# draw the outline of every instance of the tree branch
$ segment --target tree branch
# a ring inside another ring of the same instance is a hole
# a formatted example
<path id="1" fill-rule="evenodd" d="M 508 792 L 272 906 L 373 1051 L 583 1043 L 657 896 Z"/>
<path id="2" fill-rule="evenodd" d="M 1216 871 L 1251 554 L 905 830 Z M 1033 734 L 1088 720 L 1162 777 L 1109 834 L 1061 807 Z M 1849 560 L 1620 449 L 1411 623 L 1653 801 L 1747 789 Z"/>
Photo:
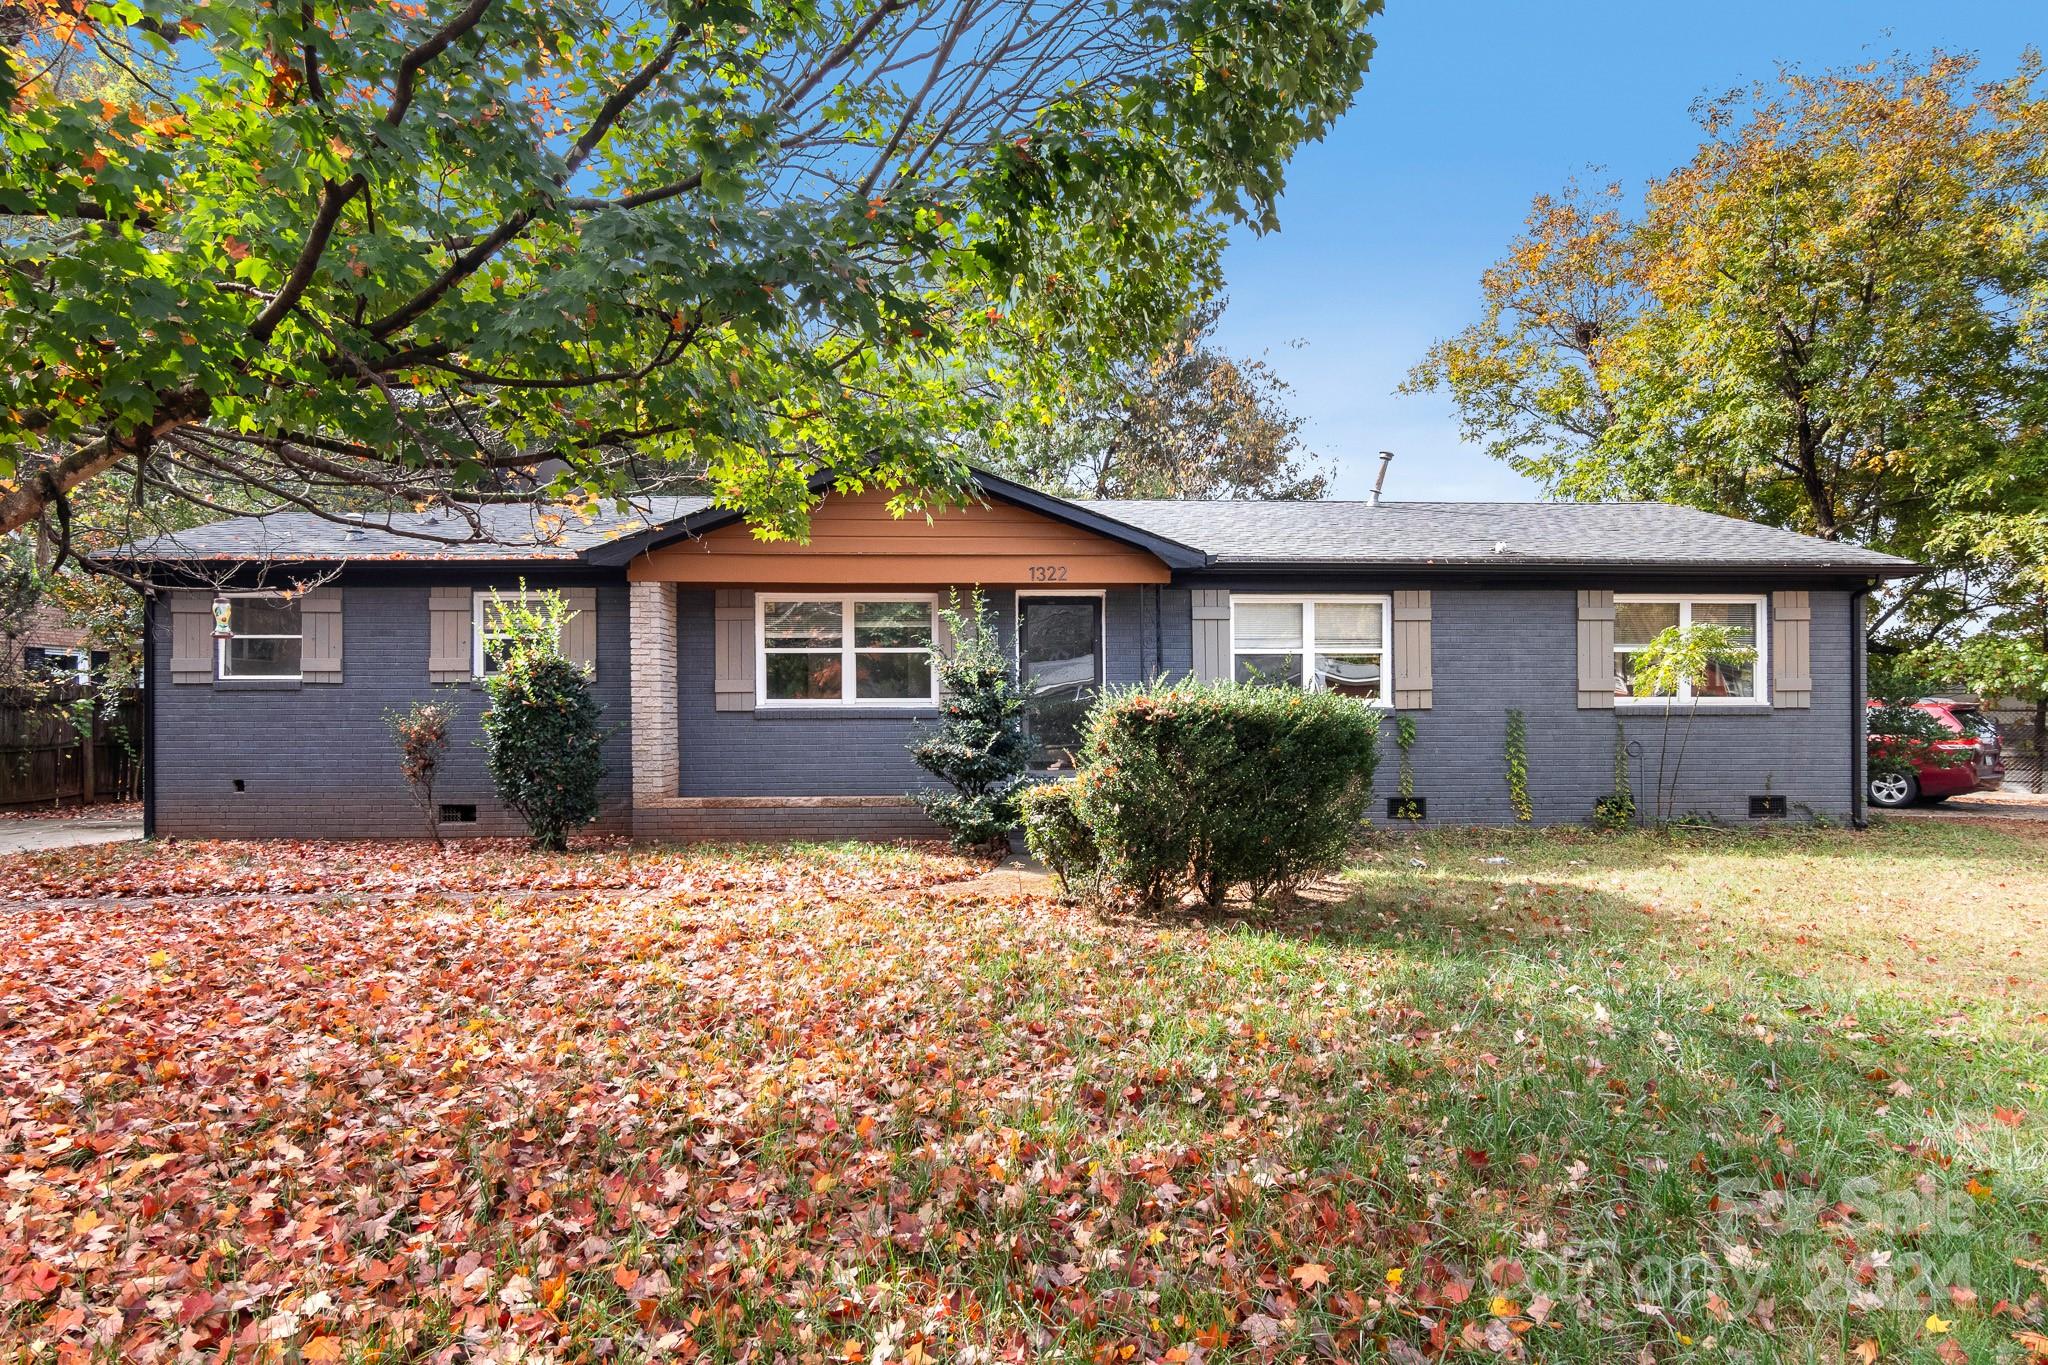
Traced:
<path id="1" fill-rule="evenodd" d="M 383 118 L 388 127 L 397 127 L 412 102 L 419 71 L 458 39 L 472 30 L 481 22 L 494 0 L 471 0 L 470 4 L 425 42 L 409 51 L 402 58 L 395 78 L 393 99 Z"/>
<path id="2" fill-rule="evenodd" d="M 309 286 L 346 205 L 367 183 L 366 177 L 360 172 L 343 182 L 325 181 L 321 205 L 289 275 L 249 328 L 249 336 L 260 344 L 268 341 L 277 327 Z"/>

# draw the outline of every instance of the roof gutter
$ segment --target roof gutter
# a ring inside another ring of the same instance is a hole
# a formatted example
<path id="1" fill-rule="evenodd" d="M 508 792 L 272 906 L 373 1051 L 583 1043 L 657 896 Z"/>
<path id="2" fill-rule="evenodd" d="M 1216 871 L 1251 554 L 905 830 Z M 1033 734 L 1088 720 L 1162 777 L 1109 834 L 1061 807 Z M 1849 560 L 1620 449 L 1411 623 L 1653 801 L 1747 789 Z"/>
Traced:
<path id="1" fill-rule="evenodd" d="M 1822 577 L 1905 578 L 1925 572 L 1923 566 L 1906 564 L 1877 566 L 1791 561 L 1744 561 L 1738 564 L 1693 560 L 1629 561 L 1605 560 L 1537 560 L 1506 557 L 1487 560 L 1410 560 L 1406 561 L 1297 559 L 1287 560 L 1248 560 L 1212 559 L 1207 568 L 1215 574 L 1252 574 L 1311 573 L 1491 575 L 1506 572 L 1554 572 L 1624 574 L 1640 573 L 1727 577 L 1780 577 L 1788 573 Z"/>
<path id="2" fill-rule="evenodd" d="M 1850 670 L 1850 769 L 1852 786 L 1850 807 L 1852 827 L 1858 830 L 1868 829 L 1867 806 L 1867 652 L 1864 629 L 1864 601 L 1871 590 L 1871 584 L 1867 583 L 1850 591 L 1847 615 Z"/>

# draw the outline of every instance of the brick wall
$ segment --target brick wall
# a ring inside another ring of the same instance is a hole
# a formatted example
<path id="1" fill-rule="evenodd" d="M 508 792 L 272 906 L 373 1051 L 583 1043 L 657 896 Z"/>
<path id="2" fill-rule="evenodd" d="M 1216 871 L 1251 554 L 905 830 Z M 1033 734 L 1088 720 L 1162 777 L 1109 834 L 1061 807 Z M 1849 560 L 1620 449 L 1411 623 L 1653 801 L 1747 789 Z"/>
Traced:
<path id="1" fill-rule="evenodd" d="M 678 789 L 677 664 L 677 587 L 667 583 L 636 582 L 628 584 L 630 616 L 632 794 L 636 805 L 675 795 Z"/>
<path id="2" fill-rule="evenodd" d="M 786 795 L 899 795 L 933 784 L 933 780 L 913 763 L 907 748 L 918 725 L 934 723 L 936 711 L 904 711 L 872 708 L 728 711 L 714 709 L 713 596 L 711 590 L 684 588 L 677 596 L 678 757 L 681 795 L 691 797 Z M 1113 684 L 1136 681 L 1154 673 L 1151 589 L 1109 590 L 1105 602 L 1106 675 Z M 1005 649 L 1013 648 L 1015 593 L 1005 590 L 987 594 Z M 1177 594 L 1167 591 L 1168 611 L 1161 619 L 1170 640 L 1176 636 L 1171 606 Z M 1176 627 L 1185 654 L 1187 625 L 1183 619 Z M 1186 593 L 1178 593 L 1184 617 Z"/>
<path id="3" fill-rule="evenodd" d="M 344 578 L 345 682 L 338 686 L 161 686 L 158 690 L 158 827 L 167 835 L 411 835 L 419 830 L 383 726 L 383 712 L 435 691 L 427 684 L 427 586 L 387 575 Z M 905 749 L 918 716 L 879 711 L 719 712 L 713 708 L 712 593 L 688 588 L 674 592 L 672 740 L 662 738 L 653 697 L 640 697 L 640 722 L 675 762 L 644 752 L 638 771 L 651 775 L 642 816 L 627 813 L 635 772 L 627 688 L 632 656 L 628 585 L 614 581 L 599 587 L 597 693 L 615 730 L 608 744 L 607 826 L 664 838 L 929 836 L 921 814 L 895 803 L 734 806 L 707 797 L 899 797 L 928 783 Z M 1540 823 L 1581 823 L 1611 786 L 1616 712 L 1576 707 L 1576 599 L 1571 588 L 1437 588 L 1434 592 L 1434 709 L 1415 712 L 1417 789 L 1436 824 L 1512 821 L 1502 746 L 1506 708 L 1520 707 L 1528 718 L 1530 789 Z M 1678 810 L 1744 821 L 1750 794 L 1783 794 L 1795 814 L 1850 815 L 1850 661 L 1847 593 L 1813 592 L 1812 708 L 1701 712 L 1692 730 Z M 1108 676 L 1113 683 L 1186 672 L 1193 654 L 1188 590 L 1116 589 L 1107 595 Z M 474 686 L 454 689 L 463 711 L 439 800 L 477 804 L 480 822 L 459 832 L 520 833 L 516 818 L 496 805 L 474 739 L 484 697 Z M 1639 799 L 1648 804 L 1664 727 L 1658 713 L 1624 713 L 1625 734 L 1644 749 L 1634 766 Z M 659 680 L 663 642 L 659 592 L 642 596 L 641 670 Z M 152 662 L 157 679 L 168 677 L 168 613 L 158 612 Z M 1385 729 L 1379 796 L 1395 791 L 1398 755 Z M 991 595 L 1006 641 L 1012 628 L 1013 594 Z"/>
<path id="4" fill-rule="evenodd" d="M 850 839 L 894 840 L 899 839 L 934 840 L 946 837 L 913 802 L 892 798 L 831 798 L 793 797 L 773 802 L 712 798 L 659 798 L 635 805 L 632 827 L 637 838 L 677 842 L 729 840 L 756 841 L 828 841 Z"/>
<path id="5" fill-rule="evenodd" d="M 1521 708 L 1527 721 L 1529 789 L 1538 823 L 1580 823 L 1589 819 L 1595 800 L 1611 791 L 1617 714 L 1642 753 L 1632 766 L 1638 806 L 1649 809 L 1665 730 L 1661 713 L 1577 708 L 1575 595 L 1571 589 L 1439 588 L 1433 591 L 1434 707 L 1412 713 L 1418 736 L 1412 752 L 1417 794 L 1427 799 L 1430 824 L 1511 823 L 1514 814 L 1505 778 L 1504 734 L 1507 708 Z M 1805 709 L 1700 710 L 1685 755 L 1677 811 L 1747 822 L 1749 795 L 1785 795 L 1793 818 L 1817 815 L 1840 821 L 1851 817 L 1851 764 L 1848 594 L 1816 591 L 1812 596 L 1812 707 Z M 1391 723 L 1383 727 L 1374 821 L 1384 823 L 1385 797 L 1397 791 L 1398 755 Z M 1680 707 L 1672 727 L 1671 754 L 1675 758 L 1686 715 Z"/>
<path id="6" fill-rule="evenodd" d="M 170 684 L 168 609 L 156 611 L 150 666 L 156 685 L 156 819 L 159 834 L 198 837 L 405 837 L 423 834 L 421 819 L 397 770 L 397 759 L 382 716 L 419 698 L 450 697 L 460 709 L 436 802 L 476 804 L 478 823 L 443 827 L 448 835 L 525 833 L 519 818 L 496 801 L 477 739 L 486 697 L 477 684 L 435 688 L 428 682 L 428 585 L 358 571 L 342 577 L 344 657 L 341 684 L 258 683 Z M 629 825 L 628 622 L 625 584 L 616 581 L 598 587 L 596 695 L 613 730 L 606 743 L 605 817 L 600 827 L 624 831 Z M 511 588 L 519 574 L 476 579 L 473 586 Z M 541 589 L 567 580 L 527 570 L 528 586 Z"/>

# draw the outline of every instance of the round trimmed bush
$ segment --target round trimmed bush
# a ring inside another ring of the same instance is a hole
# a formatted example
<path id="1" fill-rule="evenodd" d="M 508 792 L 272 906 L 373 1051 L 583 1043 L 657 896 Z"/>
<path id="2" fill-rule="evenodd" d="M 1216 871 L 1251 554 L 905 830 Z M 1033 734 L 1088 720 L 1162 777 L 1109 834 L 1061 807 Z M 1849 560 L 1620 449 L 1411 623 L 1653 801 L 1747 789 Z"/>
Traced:
<path id="1" fill-rule="evenodd" d="M 1338 865 L 1367 811 L 1377 759 L 1378 712 L 1341 694 L 1250 684 L 1186 681 L 1120 689 L 1106 693 L 1090 716 L 1073 804 L 1077 816 L 1094 839 L 1104 888 L 1155 909 L 1187 889 L 1212 908 L 1240 885 L 1258 900 Z"/>

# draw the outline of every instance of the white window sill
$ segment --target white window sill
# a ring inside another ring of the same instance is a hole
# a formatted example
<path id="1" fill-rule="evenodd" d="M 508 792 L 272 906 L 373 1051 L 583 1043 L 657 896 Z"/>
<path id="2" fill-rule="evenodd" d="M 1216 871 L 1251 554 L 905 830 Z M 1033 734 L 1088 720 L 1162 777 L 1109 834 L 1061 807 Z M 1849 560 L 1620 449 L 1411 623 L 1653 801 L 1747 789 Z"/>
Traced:
<path id="1" fill-rule="evenodd" d="M 920 700 L 906 703 L 874 702 L 799 704 L 784 702 L 757 702 L 754 715 L 780 720 L 809 719 L 821 720 L 867 718 L 908 718 L 936 715 L 940 705 L 933 701 Z"/>

